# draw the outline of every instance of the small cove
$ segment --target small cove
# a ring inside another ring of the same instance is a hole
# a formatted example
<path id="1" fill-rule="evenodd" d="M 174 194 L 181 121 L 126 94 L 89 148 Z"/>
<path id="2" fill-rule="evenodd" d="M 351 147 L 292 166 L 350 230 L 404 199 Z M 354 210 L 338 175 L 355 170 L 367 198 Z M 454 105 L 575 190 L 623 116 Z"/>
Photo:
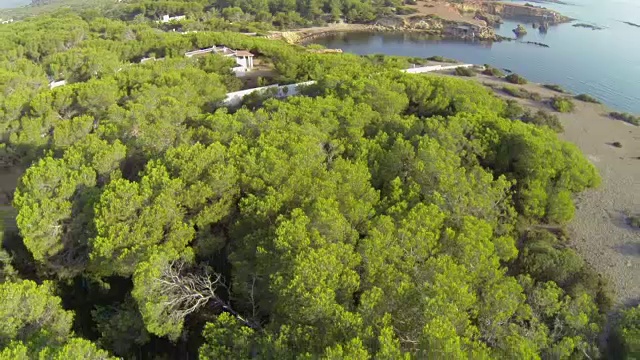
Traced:
<path id="1" fill-rule="evenodd" d="M 517 41 L 506 41 L 493 43 L 438 39 L 414 33 L 360 33 L 356 32 L 332 34 L 312 41 L 330 48 L 339 48 L 346 52 L 361 54 L 380 54 L 426 57 L 438 55 L 476 64 L 490 64 L 496 67 L 509 69 L 522 75 L 535 82 L 558 84 L 575 93 L 589 93 L 619 111 L 640 113 L 640 48 L 637 44 L 640 37 L 640 28 L 630 26 L 622 21 L 640 22 L 640 4 L 629 1 L 615 1 L 605 4 L 590 0 L 580 0 L 574 5 L 543 4 L 577 20 L 573 22 L 550 27 L 545 34 L 529 24 L 525 24 L 528 33 L 519 40 L 548 44 L 549 48 L 542 47 Z M 500 35 L 514 37 L 512 30 L 521 22 L 507 20 L 495 31 Z M 587 23 L 602 26 L 602 30 L 574 27 L 574 23 Z"/>

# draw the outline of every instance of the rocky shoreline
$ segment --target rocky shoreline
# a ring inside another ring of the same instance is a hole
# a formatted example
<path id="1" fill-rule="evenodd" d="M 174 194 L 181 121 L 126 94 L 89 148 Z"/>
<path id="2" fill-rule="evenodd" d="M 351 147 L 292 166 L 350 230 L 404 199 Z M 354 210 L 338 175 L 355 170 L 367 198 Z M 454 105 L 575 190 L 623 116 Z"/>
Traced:
<path id="1" fill-rule="evenodd" d="M 309 28 L 280 32 L 273 32 L 267 37 L 275 39 L 281 39 L 291 43 L 308 43 L 318 38 L 337 33 L 356 32 L 392 32 L 415 33 L 444 38 L 466 40 L 492 41 L 513 40 L 514 39 L 497 35 L 493 25 L 500 23 L 502 19 L 526 18 L 535 24 L 539 23 L 546 27 L 551 25 L 573 20 L 555 11 L 540 7 L 503 3 L 483 3 L 479 6 L 465 4 L 455 5 L 461 14 L 471 15 L 468 21 L 461 21 L 447 20 L 431 14 L 419 14 L 407 16 L 398 15 L 382 17 L 368 24 L 334 24 L 322 27 Z M 545 46 L 547 45 L 536 43 L 532 45 Z"/>

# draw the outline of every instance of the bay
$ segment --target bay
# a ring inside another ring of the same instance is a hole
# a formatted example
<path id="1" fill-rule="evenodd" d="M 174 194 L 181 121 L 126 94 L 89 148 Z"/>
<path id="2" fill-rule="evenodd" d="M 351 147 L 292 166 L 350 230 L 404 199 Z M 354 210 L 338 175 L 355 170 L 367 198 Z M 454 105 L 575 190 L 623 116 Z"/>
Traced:
<path id="1" fill-rule="evenodd" d="M 575 0 L 573 5 L 543 4 L 575 19 L 574 23 L 588 23 L 603 27 L 603 31 L 573 26 L 569 23 L 550 27 L 546 33 L 542 33 L 526 23 L 528 34 L 519 40 L 546 43 L 549 48 L 513 41 L 496 42 L 495 43 L 434 39 L 421 35 L 406 33 L 354 33 L 334 34 L 312 41 L 330 48 L 339 48 L 344 51 L 359 54 L 380 54 L 425 57 L 438 55 L 476 64 L 488 64 L 516 72 L 535 82 L 542 83 L 558 84 L 575 93 L 587 93 L 620 111 L 640 113 L 640 28 L 623 23 L 625 21 L 640 23 L 640 1 L 618 0 L 603 2 L 595 0 Z M 496 32 L 500 35 L 514 37 L 512 30 L 518 25 L 518 21 L 505 21 Z"/>

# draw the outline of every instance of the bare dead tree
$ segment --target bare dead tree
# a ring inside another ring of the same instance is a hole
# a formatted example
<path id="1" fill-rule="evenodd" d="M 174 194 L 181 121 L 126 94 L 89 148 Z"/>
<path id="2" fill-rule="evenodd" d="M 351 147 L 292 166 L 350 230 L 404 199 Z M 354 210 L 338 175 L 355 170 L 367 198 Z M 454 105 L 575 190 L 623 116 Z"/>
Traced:
<path id="1" fill-rule="evenodd" d="M 199 272 L 184 271 L 184 262 L 180 261 L 174 261 L 164 268 L 159 277 L 154 280 L 160 285 L 161 292 L 167 299 L 163 304 L 166 312 L 169 317 L 176 321 L 180 321 L 188 315 L 193 313 L 208 303 L 212 303 L 216 306 L 220 307 L 234 316 L 246 325 L 255 329 L 260 327 L 257 323 L 246 319 L 232 309 L 230 305 L 219 296 L 217 291 L 221 288 L 228 291 L 221 274 L 215 273 L 211 274 L 206 269 Z"/>

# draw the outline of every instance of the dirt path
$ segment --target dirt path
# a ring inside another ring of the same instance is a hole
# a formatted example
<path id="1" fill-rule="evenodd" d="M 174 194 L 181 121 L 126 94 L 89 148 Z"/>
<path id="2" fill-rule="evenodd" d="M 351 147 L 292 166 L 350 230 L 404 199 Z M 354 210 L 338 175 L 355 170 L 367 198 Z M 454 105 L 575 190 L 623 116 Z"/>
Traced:
<path id="1" fill-rule="evenodd" d="M 576 109 L 572 114 L 557 114 L 565 130 L 560 137 L 577 145 L 585 155 L 598 169 L 603 181 L 599 188 L 586 191 L 577 197 L 575 218 L 568 226 L 571 236 L 572 246 L 600 273 L 609 278 L 615 290 L 618 304 L 634 305 L 640 302 L 640 230 L 631 228 L 626 222 L 628 213 L 640 214 L 640 127 L 612 119 L 607 116 L 610 109 L 603 105 L 586 103 L 575 100 Z M 544 100 L 559 94 L 536 84 L 528 84 L 520 86 L 532 92 L 536 92 L 543 96 Z M 475 81 L 502 86 L 508 84 L 501 80 L 479 75 Z M 524 105 L 552 111 L 547 105 L 529 100 L 515 99 Z M 619 141 L 623 147 L 617 148 L 610 144 Z M 501 97 L 516 99 L 501 93 Z"/>

